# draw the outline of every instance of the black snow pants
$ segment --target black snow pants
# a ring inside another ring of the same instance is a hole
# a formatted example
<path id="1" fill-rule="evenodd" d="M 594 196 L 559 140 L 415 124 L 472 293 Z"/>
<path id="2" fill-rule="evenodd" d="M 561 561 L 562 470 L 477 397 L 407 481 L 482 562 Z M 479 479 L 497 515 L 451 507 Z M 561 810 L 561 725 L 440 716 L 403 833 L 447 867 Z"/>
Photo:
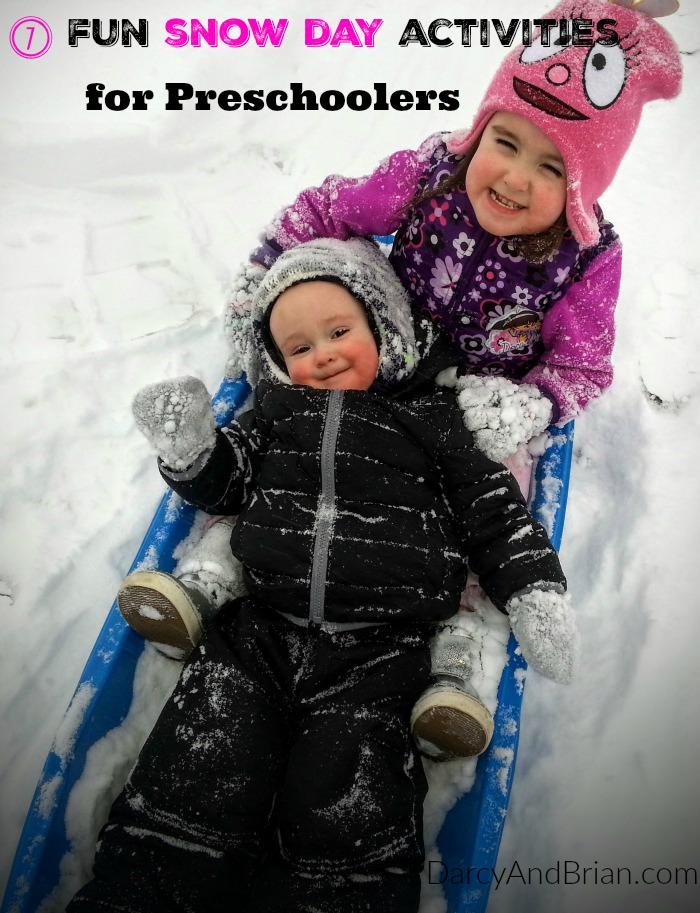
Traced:
<path id="1" fill-rule="evenodd" d="M 427 787 L 420 759 L 410 736 L 409 713 L 431 674 L 426 626 L 386 625 L 334 633 L 298 626 L 271 609 L 247 597 L 224 608 L 187 664 L 102 832 L 92 879 L 72 900 L 68 912 L 176 913 L 415 913 L 418 909 L 423 858 L 422 807 Z"/>

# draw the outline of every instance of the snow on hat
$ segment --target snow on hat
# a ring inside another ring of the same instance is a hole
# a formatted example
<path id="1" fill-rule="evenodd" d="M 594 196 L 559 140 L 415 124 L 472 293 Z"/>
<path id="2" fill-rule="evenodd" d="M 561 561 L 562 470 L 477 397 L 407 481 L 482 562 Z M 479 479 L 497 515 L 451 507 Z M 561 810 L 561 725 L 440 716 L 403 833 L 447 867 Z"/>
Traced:
<path id="1" fill-rule="evenodd" d="M 255 354 L 258 362 L 256 374 L 279 382 L 290 383 L 289 377 L 281 366 L 278 354 L 270 351 L 271 341 L 268 328 L 269 314 L 277 298 L 287 289 L 302 282 L 321 280 L 338 282 L 363 304 L 378 342 L 379 356 L 378 380 L 385 386 L 394 386 L 411 375 L 415 369 L 418 359 L 410 300 L 386 257 L 373 242 L 360 238 L 347 240 L 321 239 L 307 242 L 284 252 L 265 275 L 252 301 L 252 324 Z"/>
<path id="2" fill-rule="evenodd" d="M 563 0 L 544 19 L 557 19 L 557 27 L 551 30 L 548 48 L 538 36 L 530 46 L 517 48 L 507 56 L 491 83 L 470 128 L 450 134 L 447 144 L 450 153 L 465 154 L 478 140 L 489 119 L 499 111 L 522 115 L 539 127 L 557 147 L 565 163 L 567 175 L 567 222 L 575 238 L 586 248 L 598 242 L 599 228 L 593 206 L 612 180 L 639 124 L 643 105 L 650 100 L 675 97 L 680 91 L 682 70 L 678 50 L 670 34 L 649 16 L 672 11 L 676 4 L 670 0 L 643 0 L 642 4 L 621 0 L 624 5 L 613 5 L 605 0 Z M 592 19 L 594 36 L 598 36 L 592 46 L 575 46 L 559 42 L 559 20 Z M 618 34 L 619 42 L 606 47 L 603 33 L 596 28 L 600 20 L 608 20 L 608 27 Z M 647 16 L 635 9 L 642 10 L 645 2 L 650 8 Z"/>

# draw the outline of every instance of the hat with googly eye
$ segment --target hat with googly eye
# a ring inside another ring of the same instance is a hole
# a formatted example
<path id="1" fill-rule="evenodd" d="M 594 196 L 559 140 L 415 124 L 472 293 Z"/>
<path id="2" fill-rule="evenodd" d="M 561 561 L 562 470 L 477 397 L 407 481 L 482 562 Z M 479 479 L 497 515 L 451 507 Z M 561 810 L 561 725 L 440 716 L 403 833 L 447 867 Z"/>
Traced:
<path id="1" fill-rule="evenodd" d="M 446 143 L 450 152 L 462 155 L 475 146 L 491 116 L 500 111 L 521 115 L 534 122 L 557 147 L 565 163 L 567 175 L 566 219 L 574 236 L 584 248 L 595 245 L 599 238 L 599 224 L 594 208 L 599 197 L 610 184 L 636 132 L 645 102 L 675 97 L 680 91 L 682 76 L 680 54 L 671 36 L 654 18 L 674 12 L 678 5 L 676 0 L 564 0 L 542 19 L 557 21 L 546 37 L 541 32 L 530 44 L 511 51 L 493 78 L 470 129 L 453 132 Z M 589 20 L 585 25 L 576 26 L 573 20 Z"/>

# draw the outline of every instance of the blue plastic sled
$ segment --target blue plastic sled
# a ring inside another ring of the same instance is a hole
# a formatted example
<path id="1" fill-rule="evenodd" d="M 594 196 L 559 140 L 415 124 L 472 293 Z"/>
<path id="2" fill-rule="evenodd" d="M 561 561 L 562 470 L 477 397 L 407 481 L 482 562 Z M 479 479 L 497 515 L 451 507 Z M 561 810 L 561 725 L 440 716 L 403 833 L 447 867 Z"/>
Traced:
<path id="1" fill-rule="evenodd" d="M 23 829 L 0 913 L 34 913 L 59 883 L 61 858 L 71 849 L 65 830 L 65 814 L 70 792 L 82 775 L 89 748 L 124 720 L 132 702 L 134 671 L 145 641 L 127 626 L 114 603 L 83 672 L 75 695 L 92 695 L 75 736 L 73 752 L 68 762 L 50 751 Z M 512 724 L 519 721 L 523 686 L 520 671 L 526 664 L 515 652 L 515 642 L 511 635 L 508 662 L 500 683 L 494 736 L 488 751 L 479 759 L 474 787 L 449 811 L 437 843 L 446 866 L 481 873 L 473 884 L 444 884 L 449 913 L 480 913 L 486 909 L 490 887 L 489 872 L 496 864 L 515 765 L 519 727 Z M 537 465 L 530 510 L 546 527 L 557 549 L 562 537 L 572 451 L 573 423 L 562 429 L 552 429 L 552 443 Z M 169 492 L 164 496 L 132 566 L 132 571 L 148 560 L 148 565 L 169 573 L 175 565 L 173 550 L 188 534 L 197 511 Z M 220 425 L 229 421 L 244 402 L 249 392 L 245 381 L 224 381 L 213 402 Z M 50 783 L 56 800 L 48 814 L 41 799 Z M 504 768 L 504 758 L 511 759 Z"/>

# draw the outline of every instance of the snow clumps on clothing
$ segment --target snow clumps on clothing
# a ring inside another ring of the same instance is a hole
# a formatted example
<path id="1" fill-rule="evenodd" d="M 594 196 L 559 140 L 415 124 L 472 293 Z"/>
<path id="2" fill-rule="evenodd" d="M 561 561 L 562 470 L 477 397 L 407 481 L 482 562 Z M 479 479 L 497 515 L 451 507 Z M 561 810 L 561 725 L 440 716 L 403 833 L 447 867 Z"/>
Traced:
<path id="1" fill-rule="evenodd" d="M 216 440 L 216 424 L 207 389 L 201 381 L 193 377 L 185 376 L 148 385 L 138 392 L 133 402 L 132 409 L 137 426 L 167 468 L 178 471 L 190 468 L 202 454 L 213 450 Z"/>
<path id="2" fill-rule="evenodd" d="M 253 385 L 258 379 L 253 373 L 257 364 L 255 356 L 251 320 L 251 302 L 266 272 L 266 268 L 257 263 L 245 263 L 240 265 L 233 276 L 224 318 L 225 335 L 229 345 L 229 356 L 226 368 L 226 376 L 231 379 L 238 379 L 244 371 Z"/>
<path id="3" fill-rule="evenodd" d="M 411 376 L 416 368 L 418 357 L 410 300 L 387 259 L 375 243 L 361 237 L 348 240 L 322 239 L 307 242 L 284 252 L 265 275 L 254 297 L 251 311 L 254 354 L 258 360 L 258 366 L 250 365 L 249 381 L 255 383 L 259 377 L 288 384 L 291 380 L 281 365 L 279 355 L 270 351 L 271 343 L 268 330 L 269 314 L 277 298 L 287 289 L 302 282 L 320 280 L 337 281 L 366 308 L 370 325 L 377 339 L 379 354 L 378 382 L 386 387 L 395 387 Z"/>
<path id="4" fill-rule="evenodd" d="M 528 442 L 547 428 L 552 418 L 552 404 L 533 384 L 516 384 L 506 378 L 497 376 L 467 375 L 457 377 L 456 368 L 450 368 L 440 374 L 437 379 L 440 386 L 455 387 L 466 427 L 473 433 L 476 444 L 480 450 L 497 463 L 516 452 L 519 444 Z"/>
<path id="5" fill-rule="evenodd" d="M 534 671 L 558 683 L 567 684 L 573 680 L 578 666 L 580 646 L 580 636 L 569 594 L 535 588 L 512 596 L 506 606 L 512 629 L 525 659 Z"/>

